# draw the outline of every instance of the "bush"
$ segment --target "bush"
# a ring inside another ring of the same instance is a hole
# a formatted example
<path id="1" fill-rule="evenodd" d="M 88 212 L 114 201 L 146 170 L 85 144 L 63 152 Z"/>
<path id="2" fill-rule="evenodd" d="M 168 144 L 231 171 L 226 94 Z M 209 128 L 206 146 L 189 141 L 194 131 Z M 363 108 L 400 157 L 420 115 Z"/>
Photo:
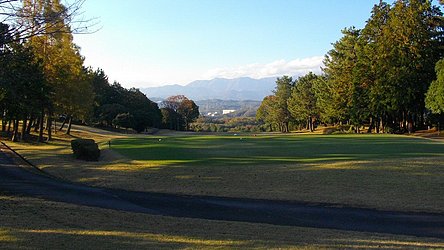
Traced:
<path id="1" fill-rule="evenodd" d="M 100 151 L 98 147 L 98 146 L 93 139 L 76 139 L 71 141 L 71 145 L 73 152 L 74 156 L 78 159 L 89 161 L 98 161 L 98 160 L 100 156 Z"/>

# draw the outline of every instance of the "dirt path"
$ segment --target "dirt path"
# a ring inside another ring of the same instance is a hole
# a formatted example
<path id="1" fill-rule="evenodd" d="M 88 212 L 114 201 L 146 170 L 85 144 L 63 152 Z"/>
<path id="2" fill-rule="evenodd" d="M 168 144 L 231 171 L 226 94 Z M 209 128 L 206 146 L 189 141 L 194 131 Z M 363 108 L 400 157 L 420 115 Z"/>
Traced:
<path id="1" fill-rule="evenodd" d="M 343 230 L 410 235 L 422 237 L 434 237 L 444 239 L 444 214 L 406 213 L 335 206 L 324 204 L 310 204 L 293 202 L 228 198 L 149 193 L 93 187 L 64 181 L 37 171 L 31 171 L 14 163 L 7 148 L 3 147 L 0 153 L 0 192 L 16 195 L 29 196 L 55 201 L 132 212 L 179 217 L 197 218 L 213 220 L 236 221 L 292 226 L 339 229 Z"/>

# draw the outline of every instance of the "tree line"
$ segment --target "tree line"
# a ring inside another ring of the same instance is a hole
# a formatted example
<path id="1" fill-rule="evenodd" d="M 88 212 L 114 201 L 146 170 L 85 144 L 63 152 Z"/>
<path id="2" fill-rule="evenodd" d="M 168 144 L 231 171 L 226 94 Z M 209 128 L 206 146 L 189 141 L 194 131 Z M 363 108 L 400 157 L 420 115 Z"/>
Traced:
<path id="1" fill-rule="evenodd" d="M 265 97 L 257 113 L 257 118 L 276 130 L 288 133 L 290 126 L 305 127 L 312 131 L 317 124 L 351 124 L 357 132 L 366 124 L 367 131 L 400 133 L 409 132 L 438 122 L 444 110 L 444 89 L 443 85 L 444 63 L 441 59 L 444 51 L 444 21 L 441 11 L 429 1 L 415 0 L 400 0 L 390 4 L 382 1 L 372 9 L 371 15 L 363 29 L 349 28 L 342 30 L 343 37 L 333 44 L 333 48 L 325 56 L 322 76 L 311 73 L 294 80 L 290 77 L 286 76 L 277 79 L 274 95 Z"/>
<path id="2" fill-rule="evenodd" d="M 81 121 L 103 127 L 116 128 L 130 128 L 140 133 L 150 127 L 166 127 L 181 130 L 187 129 L 190 122 L 199 115 L 197 104 L 183 96 L 179 98 L 171 97 L 165 103 L 167 112 L 161 109 L 136 88 L 126 89 L 116 82 L 110 84 L 103 70 L 93 70 L 84 66 L 84 59 L 80 52 L 80 48 L 73 42 L 73 32 L 83 30 L 78 27 L 73 30 L 71 25 L 82 23 L 73 21 L 83 1 L 79 0 L 66 7 L 58 0 L 29 0 L 25 1 L 8 0 L 0 2 L 0 9 L 5 10 L 0 15 L 7 17 L 0 20 L 0 105 L 3 134 L 9 135 L 13 141 L 22 140 L 34 132 L 39 142 L 51 140 L 54 132 L 63 130 L 69 135 L 73 121 Z M 169 121 L 164 114 L 175 117 L 174 121 Z M 55 125 L 60 120 L 60 126 Z"/>

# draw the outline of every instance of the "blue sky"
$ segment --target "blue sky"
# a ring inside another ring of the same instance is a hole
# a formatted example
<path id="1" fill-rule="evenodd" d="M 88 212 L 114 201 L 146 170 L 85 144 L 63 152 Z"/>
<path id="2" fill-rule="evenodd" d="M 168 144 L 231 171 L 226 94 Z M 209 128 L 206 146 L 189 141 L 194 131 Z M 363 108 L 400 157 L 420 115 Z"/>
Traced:
<path id="1" fill-rule="evenodd" d="M 362 28 L 369 17 L 372 7 L 378 0 L 200 0 L 87 0 L 83 7 L 86 17 L 97 17 L 100 23 L 95 27 L 100 28 L 96 33 L 85 35 L 75 35 L 75 42 L 80 46 L 86 65 L 103 68 L 112 81 L 116 80 L 126 87 L 145 87 L 176 83 L 183 84 L 196 80 L 223 77 L 231 78 L 245 76 L 257 78 L 302 72 L 319 69 L 322 58 L 331 48 L 331 44 L 341 37 L 341 29 L 352 26 Z"/>

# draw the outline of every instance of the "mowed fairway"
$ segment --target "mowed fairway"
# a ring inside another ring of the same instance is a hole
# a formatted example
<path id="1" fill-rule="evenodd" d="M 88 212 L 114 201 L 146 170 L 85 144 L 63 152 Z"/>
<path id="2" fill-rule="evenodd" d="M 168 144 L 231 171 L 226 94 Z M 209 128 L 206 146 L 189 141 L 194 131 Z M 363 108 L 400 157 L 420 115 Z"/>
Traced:
<path id="1" fill-rule="evenodd" d="M 247 135 L 207 136 L 191 135 L 185 136 L 113 139 L 112 148 L 125 156 L 138 162 L 133 169 L 129 166 L 121 171 L 126 171 L 128 178 L 127 187 L 135 190 L 174 193 L 269 199 L 293 200 L 311 202 L 331 203 L 390 210 L 444 212 L 444 200 L 442 196 L 444 184 L 444 143 L 415 137 L 388 135 L 262 135 L 257 136 Z"/>
<path id="2" fill-rule="evenodd" d="M 58 134 L 59 140 L 43 145 L 8 143 L 17 151 L 46 172 L 74 182 L 80 182 L 90 185 L 141 191 L 184 194 L 333 203 L 340 205 L 376 208 L 384 210 L 419 211 L 444 213 L 444 202 L 442 197 L 444 182 L 444 146 L 442 142 L 406 136 L 376 135 L 340 135 L 328 136 L 291 134 L 287 135 L 227 136 L 200 135 L 168 136 L 161 137 L 140 135 L 134 139 L 85 127 L 78 127 L 74 132 L 76 137 L 93 138 L 101 144 L 102 156 L 99 162 L 84 162 L 73 158 L 69 143 L 72 138 Z M 444 247 L 442 239 L 397 235 L 313 228 L 282 226 L 254 223 L 183 218 L 134 213 L 55 202 L 26 197 L 16 197 L 0 194 L 0 247 L 18 249 L 30 247 L 63 249 L 100 248 L 138 249 L 143 248 L 183 248 L 286 249 L 355 248 L 440 248 Z M 110 151 L 107 144 L 108 139 L 113 139 Z"/>

